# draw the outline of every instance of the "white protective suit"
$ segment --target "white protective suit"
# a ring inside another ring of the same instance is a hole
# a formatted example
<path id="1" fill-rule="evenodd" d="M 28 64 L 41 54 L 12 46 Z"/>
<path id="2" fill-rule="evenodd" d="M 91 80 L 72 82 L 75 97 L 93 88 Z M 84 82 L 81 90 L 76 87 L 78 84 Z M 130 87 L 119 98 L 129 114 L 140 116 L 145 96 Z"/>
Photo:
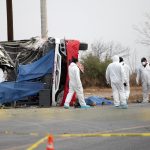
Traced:
<path id="1" fill-rule="evenodd" d="M 82 106 L 86 106 L 86 104 L 84 98 L 83 89 L 82 84 L 80 78 L 80 71 L 76 63 L 72 62 L 69 66 L 68 68 L 69 76 L 69 91 L 66 98 L 65 103 L 64 105 L 69 106 L 69 104 L 71 100 L 74 93 L 75 91 L 79 100 L 80 105 Z"/>
<path id="2" fill-rule="evenodd" d="M 128 100 L 130 93 L 130 79 L 131 71 L 128 65 L 123 62 L 120 63 L 123 65 L 124 72 L 125 70 L 126 80 L 126 86 L 124 86 L 125 90 L 126 101 L 127 100 Z"/>
<path id="3" fill-rule="evenodd" d="M 137 71 L 137 75 L 136 80 L 137 84 L 139 84 L 139 80 L 141 80 L 143 93 L 143 102 L 148 102 L 149 100 L 150 86 L 150 64 L 149 63 L 145 66 L 147 67 L 141 66 Z"/>
<path id="4" fill-rule="evenodd" d="M 3 71 L 0 67 L 0 83 L 5 81 L 5 76 Z"/>
<path id="5" fill-rule="evenodd" d="M 122 105 L 122 106 L 126 106 L 127 105 L 126 96 L 125 98 L 124 84 L 126 81 L 126 76 L 124 70 L 122 66 L 119 62 L 119 56 L 115 55 L 113 58 L 113 62 L 110 64 L 108 66 L 106 70 L 106 77 L 107 83 L 111 85 L 113 94 L 114 104 L 116 107 Z"/>

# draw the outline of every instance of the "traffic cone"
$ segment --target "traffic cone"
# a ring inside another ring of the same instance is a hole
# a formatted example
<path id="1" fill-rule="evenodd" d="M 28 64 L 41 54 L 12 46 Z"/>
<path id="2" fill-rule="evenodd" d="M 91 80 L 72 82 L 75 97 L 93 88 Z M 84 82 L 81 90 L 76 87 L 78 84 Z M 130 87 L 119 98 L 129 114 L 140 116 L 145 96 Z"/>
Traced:
<path id="1" fill-rule="evenodd" d="M 48 142 L 46 148 L 46 150 L 54 150 L 54 142 L 53 137 L 54 136 L 50 135 L 48 137 Z"/>

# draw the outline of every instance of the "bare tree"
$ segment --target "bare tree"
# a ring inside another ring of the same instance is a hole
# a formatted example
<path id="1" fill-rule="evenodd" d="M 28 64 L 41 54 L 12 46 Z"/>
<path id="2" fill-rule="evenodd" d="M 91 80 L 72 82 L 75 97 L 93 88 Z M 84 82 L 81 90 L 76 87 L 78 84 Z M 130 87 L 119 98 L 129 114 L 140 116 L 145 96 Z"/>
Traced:
<path id="1" fill-rule="evenodd" d="M 95 43 L 91 44 L 91 48 L 95 56 L 99 56 L 97 57 L 101 58 L 102 54 L 106 52 L 107 49 L 105 44 L 102 42 L 96 41 Z"/>
<path id="2" fill-rule="evenodd" d="M 124 47 L 119 43 L 115 44 L 113 41 L 106 43 L 102 41 L 97 41 L 95 42 L 91 45 L 91 48 L 94 55 L 99 57 L 100 61 L 103 61 L 107 59 L 110 59 L 112 56 L 117 54 L 118 55 L 125 58 L 128 58 L 130 49 L 128 47 Z"/>
<path id="3" fill-rule="evenodd" d="M 134 28 L 139 34 L 139 37 L 138 42 L 144 45 L 149 46 L 150 46 L 150 14 L 146 13 L 145 15 L 145 19 L 146 19 L 142 25 L 140 26 L 136 26 L 138 25 L 134 26 Z"/>

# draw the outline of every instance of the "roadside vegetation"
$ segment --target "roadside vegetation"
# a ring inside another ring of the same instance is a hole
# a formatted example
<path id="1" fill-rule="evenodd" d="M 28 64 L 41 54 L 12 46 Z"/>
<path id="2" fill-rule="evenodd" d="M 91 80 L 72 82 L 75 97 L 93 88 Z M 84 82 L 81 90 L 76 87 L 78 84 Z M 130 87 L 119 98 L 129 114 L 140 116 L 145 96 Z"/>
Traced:
<path id="1" fill-rule="evenodd" d="M 91 45 L 91 52 L 83 56 L 82 55 L 81 61 L 84 66 L 85 70 L 84 68 L 85 71 L 81 76 L 82 81 L 84 89 L 85 88 L 93 87 L 97 87 L 104 88 L 109 86 L 106 83 L 105 74 L 107 66 L 112 62 L 111 57 L 116 54 L 124 58 L 129 64 L 130 65 L 130 59 L 134 60 L 130 57 L 130 52 L 129 54 L 130 49 L 128 47 L 124 47 L 120 44 L 116 44 L 113 42 L 106 43 L 101 41 L 97 41 Z M 130 66 L 131 68 L 132 73 L 131 78 L 131 86 L 135 86 L 135 79 L 136 75 L 134 70 L 133 70 L 132 66 Z"/>
<path id="2" fill-rule="evenodd" d="M 111 61 L 111 57 L 116 54 L 124 58 L 125 61 L 130 67 L 132 74 L 130 78 L 130 85 L 131 87 L 135 87 L 137 86 L 135 81 L 136 75 L 135 63 L 136 61 L 136 56 L 135 49 L 131 54 L 131 52 L 130 48 L 122 46 L 120 43 L 116 43 L 112 41 L 110 42 L 105 42 L 101 40 L 97 41 L 95 41 L 92 45 L 91 43 L 90 53 L 85 55 L 86 56 L 82 56 L 82 64 L 84 65 L 85 69 L 85 73 L 80 75 L 83 83 L 84 88 L 95 87 L 101 88 L 104 87 L 104 88 L 107 87 L 105 76 L 105 72 L 108 65 Z M 150 46 L 150 14 L 146 12 L 145 16 L 145 20 L 142 25 L 136 25 L 134 26 L 134 30 L 139 34 L 138 41 L 139 43 L 148 47 Z M 147 56 L 148 60 L 150 60 L 150 56 Z"/>

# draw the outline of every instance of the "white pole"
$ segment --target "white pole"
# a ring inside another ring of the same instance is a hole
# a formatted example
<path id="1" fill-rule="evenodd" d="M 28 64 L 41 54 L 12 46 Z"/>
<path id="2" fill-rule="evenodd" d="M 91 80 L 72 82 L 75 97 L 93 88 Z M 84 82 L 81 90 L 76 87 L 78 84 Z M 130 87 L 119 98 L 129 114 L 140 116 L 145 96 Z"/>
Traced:
<path id="1" fill-rule="evenodd" d="M 47 40 L 48 36 L 48 32 L 47 21 L 47 5 L 46 0 L 40 0 L 41 14 L 41 36 L 42 38 L 46 38 Z"/>

